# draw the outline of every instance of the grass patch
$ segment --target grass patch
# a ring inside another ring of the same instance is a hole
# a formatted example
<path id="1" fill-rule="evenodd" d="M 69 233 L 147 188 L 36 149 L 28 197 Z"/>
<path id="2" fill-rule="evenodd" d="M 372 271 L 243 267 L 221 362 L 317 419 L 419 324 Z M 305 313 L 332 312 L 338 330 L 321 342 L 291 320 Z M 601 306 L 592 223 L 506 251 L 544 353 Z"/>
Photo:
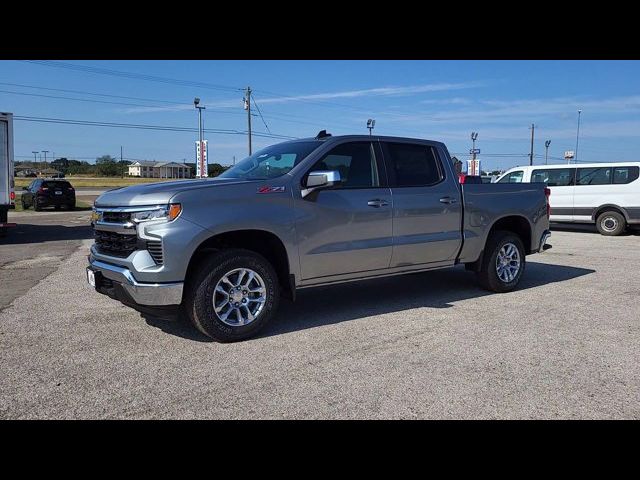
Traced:
<path id="1" fill-rule="evenodd" d="M 92 209 L 93 205 L 92 203 L 76 200 L 76 207 L 74 211 L 87 211 Z M 15 204 L 15 209 L 9 212 L 33 212 L 35 211 L 32 206 L 25 210 L 22 208 L 22 204 L 19 199 Z M 55 211 L 54 207 L 47 207 L 42 211 Z M 70 211 L 63 207 L 59 211 Z"/>
<path id="2" fill-rule="evenodd" d="M 137 185 L 141 184 L 162 182 L 180 180 L 184 179 L 171 179 L 124 177 L 126 178 L 108 177 L 98 177 L 94 178 L 84 177 L 76 177 L 70 176 L 63 179 L 68 181 L 75 187 L 116 187 Z M 15 189 L 17 190 L 29 185 L 35 178 L 28 178 L 15 177 Z"/>

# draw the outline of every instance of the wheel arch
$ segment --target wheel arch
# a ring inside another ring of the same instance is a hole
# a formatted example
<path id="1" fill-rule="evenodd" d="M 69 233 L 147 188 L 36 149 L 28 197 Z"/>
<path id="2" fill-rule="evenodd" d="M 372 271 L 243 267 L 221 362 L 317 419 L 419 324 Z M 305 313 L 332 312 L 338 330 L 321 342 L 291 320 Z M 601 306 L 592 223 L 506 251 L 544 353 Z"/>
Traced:
<path id="1" fill-rule="evenodd" d="M 618 205 L 614 204 L 604 204 L 594 209 L 592 216 L 592 221 L 596 222 L 598 217 L 603 213 L 607 211 L 614 211 L 621 214 L 624 218 L 627 223 L 629 222 L 629 216 L 626 210 Z"/>
<path id="2" fill-rule="evenodd" d="M 274 233 L 266 230 L 256 229 L 241 229 L 228 231 L 212 235 L 201 242 L 191 256 L 185 277 L 188 281 L 204 256 L 216 251 L 233 248 L 246 249 L 260 254 L 270 262 L 276 271 L 282 292 L 290 298 L 295 298 L 295 281 L 292 277 L 287 251 L 283 241 Z"/>

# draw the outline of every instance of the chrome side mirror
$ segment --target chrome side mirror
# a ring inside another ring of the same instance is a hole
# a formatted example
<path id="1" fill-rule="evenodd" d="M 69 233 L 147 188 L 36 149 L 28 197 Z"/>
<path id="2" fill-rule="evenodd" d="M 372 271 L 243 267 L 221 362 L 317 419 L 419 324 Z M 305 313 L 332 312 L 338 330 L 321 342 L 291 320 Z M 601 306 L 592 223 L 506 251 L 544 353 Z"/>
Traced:
<path id="1" fill-rule="evenodd" d="M 303 198 L 313 191 L 324 188 L 328 188 L 336 185 L 341 182 L 341 177 L 339 171 L 311 171 L 307 177 L 305 187 L 301 193 Z"/>

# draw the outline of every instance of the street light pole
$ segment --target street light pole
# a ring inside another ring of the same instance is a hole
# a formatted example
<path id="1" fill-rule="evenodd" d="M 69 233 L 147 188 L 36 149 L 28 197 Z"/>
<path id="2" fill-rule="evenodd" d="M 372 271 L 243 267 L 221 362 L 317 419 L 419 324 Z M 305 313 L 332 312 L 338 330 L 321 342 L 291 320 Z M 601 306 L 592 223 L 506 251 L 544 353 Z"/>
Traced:
<path id="1" fill-rule="evenodd" d="M 545 165 L 549 164 L 548 163 L 548 149 L 550 145 L 551 141 L 550 140 L 546 140 L 548 141 L 545 141 Z"/>
<path id="2" fill-rule="evenodd" d="M 578 153 L 579 135 L 580 127 L 581 109 L 579 109 L 578 112 L 577 134 L 576 137 L 576 146 L 574 158 L 574 159 L 577 164 L 578 158 Z"/>
<path id="3" fill-rule="evenodd" d="M 197 96 L 194 101 L 195 108 L 199 110 L 199 137 L 200 155 L 198 159 L 197 159 L 199 163 L 200 167 L 200 178 L 204 178 L 203 169 L 206 168 L 203 161 L 204 157 L 203 129 L 202 120 L 202 110 L 207 108 L 203 106 L 199 106 L 200 100 Z"/>
<path id="4" fill-rule="evenodd" d="M 47 168 L 47 153 L 50 151 L 45 151 L 47 150 L 41 152 L 43 152 L 45 156 L 45 171 Z"/>
<path id="5" fill-rule="evenodd" d="M 530 155 L 530 166 L 534 165 L 533 164 L 533 160 L 534 142 L 534 136 L 535 126 L 532 122 L 531 129 L 531 136 Z"/>
<path id="6" fill-rule="evenodd" d="M 252 137 L 251 114 L 251 95 L 252 91 L 249 85 L 245 92 L 244 105 L 244 109 L 247 110 L 248 130 L 248 142 L 249 156 L 253 155 L 252 154 Z"/>

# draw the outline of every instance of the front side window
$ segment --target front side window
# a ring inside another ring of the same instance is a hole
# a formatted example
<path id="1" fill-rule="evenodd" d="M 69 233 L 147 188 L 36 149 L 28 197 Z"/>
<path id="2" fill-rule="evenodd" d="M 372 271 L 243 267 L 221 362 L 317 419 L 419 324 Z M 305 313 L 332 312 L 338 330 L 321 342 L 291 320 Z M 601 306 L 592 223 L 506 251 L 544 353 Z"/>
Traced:
<path id="1" fill-rule="evenodd" d="M 270 146 L 265 148 L 242 160 L 235 165 L 218 176 L 217 178 L 239 179 L 252 180 L 264 180 L 276 178 L 289 172 L 294 166 L 298 164 L 312 152 L 323 144 L 321 141 L 306 141 L 302 142 L 288 142 Z"/>
<path id="2" fill-rule="evenodd" d="M 510 173 L 501 178 L 498 182 L 499 183 L 521 183 L 523 178 L 524 172 L 522 171 L 514 171 Z"/>
<path id="3" fill-rule="evenodd" d="M 635 166 L 629 167 L 615 167 L 613 170 L 613 184 L 625 184 L 630 183 L 638 179 L 640 167 Z"/>
<path id="4" fill-rule="evenodd" d="M 310 171 L 338 171 L 340 174 L 341 182 L 339 188 L 360 188 L 375 187 L 379 186 L 379 178 L 374 151 L 371 143 L 367 142 L 355 142 L 340 145 L 336 147 L 314 164 Z"/>
<path id="5" fill-rule="evenodd" d="M 611 183 L 611 167 L 600 167 L 598 168 L 579 168 L 577 171 L 577 185 L 607 185 Z"/>
<path id="6" fill-rule="evenodd" d="M 548 186 L 570 186 L 574 185 L 574 174 L 575 170 L 571 168 L 560 168 L 556 169 L 539 169 L 533 170 L 531 178 L 531 183 L 544 183 Z"/>
<path id="7" fill-rule="evenodd" d="M 391 167 L 395 177 L 395 186 L 399 187 L 426 186 L 433 185 L 440 182 L 444 178 L 433 148 L 429 146 L 423 145 L 396 143 L 388 143 L 387 148 L 390 155 Z"/>

